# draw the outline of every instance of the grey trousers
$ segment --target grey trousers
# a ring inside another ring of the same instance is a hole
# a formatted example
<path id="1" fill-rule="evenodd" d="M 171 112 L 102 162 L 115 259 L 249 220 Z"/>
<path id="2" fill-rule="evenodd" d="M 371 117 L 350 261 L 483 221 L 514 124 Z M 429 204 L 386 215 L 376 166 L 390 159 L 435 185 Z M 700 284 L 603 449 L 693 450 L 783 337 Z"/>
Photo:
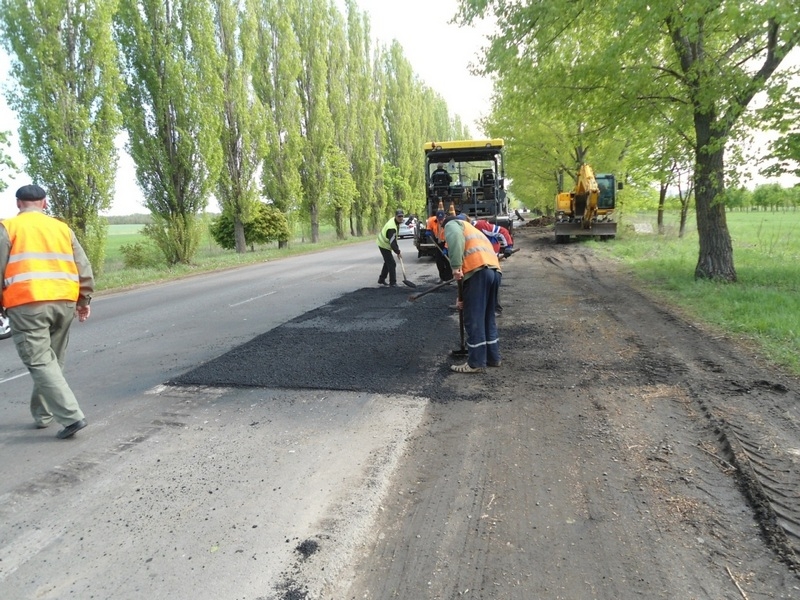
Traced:
<path id="1" fill-rule="evenodd" d="M 84 418 L 75 396 L 66 381 L 62 371 L 69 338 L 69 331 L 75 315 L 76 303 L 67 301 L 31 303 L 7 309 L 13 337 L 19 357 L 28 369 L 33 381 L 33 389 L 30 402 L 31 413 L 37 424 L 46 425 L 53 419 L 65 426 Z"/>

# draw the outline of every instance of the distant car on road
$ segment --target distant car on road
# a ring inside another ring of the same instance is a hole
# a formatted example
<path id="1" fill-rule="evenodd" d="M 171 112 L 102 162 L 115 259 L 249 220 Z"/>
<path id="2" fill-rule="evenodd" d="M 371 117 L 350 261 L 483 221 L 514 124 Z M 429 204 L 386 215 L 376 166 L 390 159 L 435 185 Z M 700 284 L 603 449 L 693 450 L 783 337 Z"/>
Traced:
<path id="1" fill-rule="evenodd" d="M 404 221 L 399 225 L 398 234 L 398 238 L 413 238 L 415 235 L 416 219 L 411 218 Z"/>

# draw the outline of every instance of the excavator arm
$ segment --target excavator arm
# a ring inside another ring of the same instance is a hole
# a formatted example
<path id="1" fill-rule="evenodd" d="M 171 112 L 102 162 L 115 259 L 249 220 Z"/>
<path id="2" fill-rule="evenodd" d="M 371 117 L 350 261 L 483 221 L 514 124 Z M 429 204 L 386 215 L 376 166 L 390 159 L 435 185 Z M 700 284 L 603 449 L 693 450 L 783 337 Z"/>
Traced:
<path id="1" fill-rule="evenodd" d="M 583 214 L 581 224 L 583 229 L 588 229 L 592 227 L 592 222 L 597 215 L 598 207 L 598 202 L 600 191 L 591 166 L 583 164 L 580 168 L 576 185 L 574 191 L 571 195 L 572 205 L 572 211 L 574 215 Z"/>

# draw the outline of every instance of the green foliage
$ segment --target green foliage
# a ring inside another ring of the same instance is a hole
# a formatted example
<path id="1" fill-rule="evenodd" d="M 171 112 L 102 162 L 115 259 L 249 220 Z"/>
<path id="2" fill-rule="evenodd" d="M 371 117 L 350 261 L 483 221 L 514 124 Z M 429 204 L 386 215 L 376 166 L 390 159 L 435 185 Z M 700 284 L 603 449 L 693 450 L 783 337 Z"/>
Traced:
<path id="1" fill-rule="evenodd" d="M 265 112 L 259 98 L 254 94 L 250 85 L 251 74 L 255 59 L 255 6 L 253 0 L 243 3 L 232 0 L 216 0 L 217 9 L 216 22 L 216 31 L 221 67 L 220 77 L 223 83 L 224 101 L 223 107 L 224 117 L 221 130 L 221 146 L 223 154 L 223 164 L 217 186 L 217 197 L 224 212 L 233 215 L 238 235 L 235 236 L 237 253 L 245 251 L 245 237 L 242 232 L 242 225 L 249 221 L 258 199 L 259 193 L 256 175 L 265 151 Z"/>
<path id="2" fill-rule="evenodd" d="M 163 259 L 158 250 L 153 245 L 142 242 L 136 242 L 132 244 L 125 244 L 120 247 L 120 251 L 122 255 L 125 268 L 130 269 L 139 269 L 154 268 L 163 263 Z"/>
<path id="3" fill-rule="evenodd" d="M 779 176 L 788 172 L 800 178 L 800 120 L 800 88 L 787 82 L 773 88 L 769 93 L 771 101 L 766 107 L 758 111 L 760 117 L 764 119 L 767 125 L 780 135 L 770 143 L 770 153 L 761 161 L 766 165 L 761 172 L 766 176 Z M 794 69 L 795 78 L 800 76 L 800 69 Z"/>
<path id="4" fill-rule="evenodd" d="M 209 195 L 216 185 L 222 158 L 220 108 L 223 104 L 219 57 L 215 49 L 214 24 L 210 2 L 206 0 L 177 0 L 169 4 L 158 0 L 121 0 L 116 22 L 116 33 L 123 57 L 123 73 L 126 85 L 123 101 L 124 124 L 129 136 L 129 150 L 136 166 L 137 180 L 143 191 L 146 205 L 153 215 L 155 222 L 147 227 L 148 234 L 163 252 L 169 264 L 190 261 L 197 246 L 197 215 L 206 207 Z"/>
<path id="5" fill-rule="evenodd" d="M 105 266 L 106 240 L 108 228 L 108 222 L 95 214 L 89 217 L 84 232 L 76 231 L 75 233 L 86 253 L 92 267 L 95 276 L 101 274 Z"/>
<path id="6" fill-rule="evenodd" d="M 257 24 L 257 57 L 253 65 L 253 89 L 265 110 L 265 128 L 266 144 L 262 174 L 263 195 L 270 200 L 291 219 L 297 214 L 303 201 L 304 192 L 300 173 L 305 143 L 301 130 L 302 124 L 302 106 L 297 82 L 300 76 L 303 58 L 298 38 L 293 26 L 291 15 L 296 12 L 297 0 L 260 0 L 258 14 L 262 15 Z"/>
<path id="7" fill-rule="evenodd" d="M 118 156 L 113 142 L 119 131 L 120 119 L 118 103 L 121 86 L 117 64 L 117 50 L 111 35 L 111 24 L 117 0 L 0 0 L 0 23 L 4 45 L 12 56 L 11 73 L 14 85 L 9 92 L 9 105 L 16 111 L 20 124 L 20 148 L 27 161 L 26 171 L 34 181 L 40 181 L 47 191 L 50 212 L 65 221 L 75 231 L 96 270 L 102 269 L 104 225 L 98 221 L 98 213 L 111 205 Z"/>
<path id="8" fill-rule="evenodd" d="M 725 151 L 755 94 L 782 84 L 785 75 L 778 70 L 787 53 L 800 42 L 800 17 L 794 0 L 716 2 L 708 0 L 678 3 L 637 0 L 559 0 L 510 4 L 502 0 L 461 0 L 459 18 L 468 23 L 479 17 L 493 18 L 499 28 L 484 61 L 484 69 L 498 78 L 495 110 L 490 125 L 509 134 L 509 156 L 512 161 L 517 139 L 524 148 L 518 155 L 549 154 L 550 169 L 536 169 L 545 182 L 552 172 L 573 168 L 561 158 L 567 153 L 578 165 L 590 150 L 600 150 L 598 143 L 605 145 L 606 158 L 589 160 L 598 171 L 614 170 L 614 144 L 618 144 L 618 161 L 634 150 L 641 156 L 630 163 L 639 173 L 651 172 L 660 183 L 691 162 L 693 189 L 700 230 L 696 277 L 736 281 L 732 250 L 724 216 Z"/>
<path id="9" fill-rule="evenodd" d="M 336 230 L 338 239 L 345 239 L 346 235 L 345 222 L 350 208 L 358 193 L 352 176 L 349 169 L 349 162 L 344 153 L 338 147 L 332 147 L 328 153 L 329 179 L 326 187 L 327 191 L 323 215 L 328 215 Z"/>
<path id="10" fill-rule="evenodd" d="M 410 194 L 410 188 L 407 182 L 402 176 L 399 167 L 387 163 L 384 167 L 384 175 L 383 182 L 388 205 L 380 217 L 385 220 L 389 218 L 397 208 L 403 208 L 409 212 L 411 211 L 403 205 L 403 200 L 407 198 Z"/>
<path id="11" fill-rule="evenodd" d="M 346 17 L 331 0 L 27 0 L 0 0 L 2 41 L 13 58 L 10 103 L 21 119 L 20 139 L 28 173 L 48 189 L 53 212 L 73 227 L 98 269 L 102 268 L 104 224 L 96 218 L 110 208 L 117 158 L 114 140 L 124 126 L 139 185 L 152 218 L 147 231 L 170 264 L 175 260 L 190 262 L 197 246 L 195 218 L 204 211 L 212 193 L 234 220 L 238 235 L 251 218 L 254 204 L 263 196 L 282 211 L 292 228 L 309 232 L 315 241 L 323 228 L 334 226 L 339 236 L 367 234 L 381 225 L 390 203 L 417 212 L 424 200 L 421 144 L 431 139 L 463 139 L 469 137 L 460 117 L 451 115 L 444 100 L 416 76 L 398 43 L 380 47 L 370 39 L 370 20 L 354 0 L 345 0 Z M 0 132 L 0 167 L 12 167 L 4 151 L 9 136 Z M 396 169 L 384 182 L 384 164 Z"/>
<path id="12" fill-rule="evenodd" d="M 289 227 L 285 215 L 273 205 L 260 202 L 256 206 L 255 213 L 251 221 L 244 225 L 244 234 L 247 245 L 252 246 L 259 244 L 266 244 L 274 241 L 287 242 L 290 236 Z M 234 219 L 224 211 L 220 216 L 212 220 L 210 227 L 211 236 L 220 247 L 230 250 L 235 248 Z"/>
<path id="13" fill-rule="evenodd" d="M 198 247 L 202 231 L 202 223 L 196 214 L 187 214 L 166 215 L 154 214 L 153 223 L 144 226 L 143 232 L 161 251 L 168 265 L 174 265 L 180 263 L 190 264 Z"/>
<path id="14" fill-rule="evenodd" d="M 5 179 L 9 174 L 17 172 L 16 166 L 10 157 L 6 152 L 6 148 L 10 148 L 9 132 L 5 131 L 0 131 L 0 192 L 2 192 L 9 186 Z"/>

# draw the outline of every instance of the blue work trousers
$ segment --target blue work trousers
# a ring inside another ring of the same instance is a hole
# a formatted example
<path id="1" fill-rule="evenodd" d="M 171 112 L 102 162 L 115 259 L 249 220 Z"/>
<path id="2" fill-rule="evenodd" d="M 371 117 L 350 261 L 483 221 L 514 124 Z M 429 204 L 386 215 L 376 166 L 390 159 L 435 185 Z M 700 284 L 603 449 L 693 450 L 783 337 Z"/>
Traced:
<path id="1" fill-rule="evenodd" d="M 500 271 L 489 268 L 483 268 L 472 274 L 463 284 L 463 307 L 469 366 L 475 368 L 484 367 L 488 364 L 496 365 L 500 363 L 499 336 L 496 324 L 495 314 L 502 275 Z"/>

